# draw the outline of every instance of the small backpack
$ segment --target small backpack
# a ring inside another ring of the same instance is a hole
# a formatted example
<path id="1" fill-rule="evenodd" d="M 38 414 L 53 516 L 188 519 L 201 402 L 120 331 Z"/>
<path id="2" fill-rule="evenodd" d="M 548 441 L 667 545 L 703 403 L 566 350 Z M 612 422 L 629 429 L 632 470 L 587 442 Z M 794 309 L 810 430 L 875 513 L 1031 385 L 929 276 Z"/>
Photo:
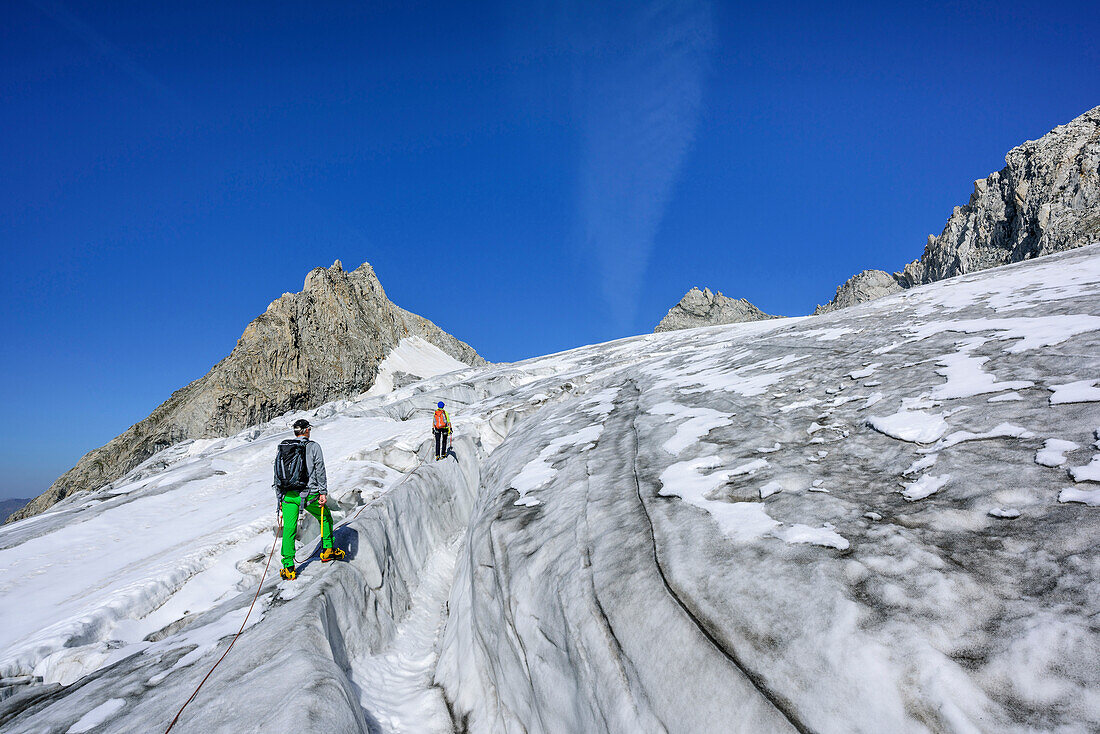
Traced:
<path id="1" fill-rule="evenodd" d="M 434 416 L 433 427 L 437 430 L 444 430 L 447 426 L 447 417 L 445 411 L 441 409 L 436 409 Z"/>
<path id="2" fill-rule="evenodd" d="M 274 470 L 276 483 L 280 491 L 298 491 L 308 486 L 308 472 L 305 459 L 306 447 L 307 442 L 288 439 L 279 444 Z"/>

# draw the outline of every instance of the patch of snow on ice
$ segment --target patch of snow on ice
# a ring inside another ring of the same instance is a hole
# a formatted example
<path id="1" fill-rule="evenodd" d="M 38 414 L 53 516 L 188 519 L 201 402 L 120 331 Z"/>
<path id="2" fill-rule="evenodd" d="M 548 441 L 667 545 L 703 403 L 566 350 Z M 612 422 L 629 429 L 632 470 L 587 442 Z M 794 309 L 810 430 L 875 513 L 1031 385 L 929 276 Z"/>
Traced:
<path id="1" fill-rule="evenodd" d="M 761 458 L 757 458 L 735 468 L 730 472 L 730 476 L 739 476 L 748 474 L 750 475 L 767 466 L 768 466 L 768 460 Z"/>
<path id="2" fill-rule="evenodd" d="M 975 433 L 968 431 L 960 431 L 954 432 L 947 436 L 935 449 L 938 450 L 956 445 L 963 442 L 996 438 L 1032 438 L 1036 434 L 1019 426 L 1002 422 L 986 433 Z"/>
<path id="3" fill-rule="evenodd" d="M 527 463 L 511 481 L 510 486 L 519 492 L 520 497 L 513 504 L 523 506 L 533 506 L 526 498 L 527 493 L 543 487 L 551 481 L 557 472 L 549 460 L 566 447 L 584 444 L 582 451 L 596 443 L 602 433 L 603 424 L 596 424 L 588 426 L 573 434 L 555 439 L 543 449 L 536 458 Z"/>
<path id="4" fill-rule="evenodd" d="M 907 397 L 902 399 L 901 406 L 902 410 L 918 410 L 935 407 L 943 404 L 932 399 L 928 394 L 922 394 L 916 397 Z"/>
<path id="5" fill-rule="evenodd" d="M 824 328 L 804 331 L 800 336 L 803 338 L 817 337 L 817 341 L 833 341 L 847 334 L 856 333 L 860 330 L 846 327 L 836 327 L 832 328 Z"/>
<path id="6" fill-rule="evenodd" d="M 788 528 L 784 528 L 773 533 L 789 544 L 812 544 L 844 550 L 848 549 L 850 545 L 849 541 L 828 527 L 814 528 L 800 524 L 795 524 Z"/>
<path id="7" fill-rule="evenodd" d="M 1058 501 L 1061 503 L 1081 503 L 1090 506 L 1100 506 L 1100 489 L 1083 489 L 1071 487 L 1062 489 L 1059 494 Z"/>
<path id="8" fill-rule="evenodd" d="M 763 374 L 752 376 L 739 377 L 734 381 L 724 386 L 725 390 L 735 392 L 745 397 L 752 397 L 765 393 L 769 387 L 780 382 L 786 378 L 797 374 L 799 370 L 793 370 L 779 371 L 779 368 L 794 364 L 808 359 L 810 355 L 788 355 L 756 364 L 755 369 L 765 370 Z"/>
<path id="9" fill-rule="evenodd" d="M 1070 476 L 1077 482 L 1085 481 L 1100 482 L 1100 454 L 1092 458 L 1091 462 L 1087 465 L 1078 467 L 1074 467 L 1069 469 Z"/>
<path id="10" fill-rule="evenodd" d="M 946 332 L 972 333 L 990 331 L 1000 331 L 999 340 L 1020 339 L 1005 351 L 1015 354 L 1037 348 L 1059 344 L 1079 334 L 1100 330 L 1100 317 L 1083 314 L 1069 314 L 1033 317 L 991 318 L 935 322 L 922 325 L 905 327 L 919 339 Z"/>
<path id="11" fill-rule="evenodd" d="M 903 409 L 891 415 L 885 416 L 873 416 L 867 420 L 867 424 L 872 428 L 895 439 L 911 442 L 927 444 L 937 441 L 947 430 L 949 426 L 941 414 L 930 414 L 920 410 L 912 411 Z"/>
<path id="12" fill-rule="evenodd" d="M 759 488 L 759 495 L 762 500 L 767 498 L 782 491 L 783 487 L 781 483 L 777 480 L 771 480 Z"/>
<path id="13" fill-rule="evenodd" d="M 669 465 L 660 476 L 662 487 L 659 493 L 663 496 L 676 496 L 711 515 L 725 536 L 739 542 L 747 542 L 768 536 L 777 538 L 789 543 L 809 543 L 844 550 L 849 542 L 830 528 L 817 529 L 802 525 L 786 527 L 768 515 L 762 502 L 729 502 L 707 499 L 707 495 L 731 478 L 737 470 L 715 472 L 706 476 L 700 471 L 721 465 L 722 459 L 716 455 Z M 768 496 L 780 490 L 775 484 L 768 483 Z"/>
<path id="14" fill-rule="evenodd" d="M 250 628 L 261 621 L 264 616 L 263 610 L 272 599 L 272 594 L 260 596 L 250 616 L 246 606 L 228 612 L 219 619 L 194 629 L 188 629 L 182 635 L 170 637 L 165 641 L 174 648 L 195 645 L 196 648 L 179 659 L 173 667 L 178 668 L 190 665 L 218 647 L 220 640 L 235 634 L 241 629 L 241 624 L 248 615 L 246 629 Z M 298 586 L 305 586 L 300 582 Z"/>
<path id="15" fill-rule="evenodd" d="M 83 734 L 103 724 L 124 708 L 126 703 L 124 699 L 112 698 L 94 708 L 83 716 L 67 730 L 67 734 Z"/>
<path id="16" fill-rule="evenodd" d="M 817 404 L 821 401 L 814 399 L 809 399 L 807 400 L 795 402 L 780 408 L 780 413 L 786 413 L 800 408 L 812 406 Z"/>
<path id="17" fill-rule="evenodd" d="M 782 448 L 781 444 L 776 441 L 772 447 L 759 447 L 754 450 L 760 453 L 770 453 L 778 451 Z"/>
<path id="18" fill-rule="evenodd" d="M 618 394 L 620 388 L 614 387 L 590 395 L 582 404 L 581 411 L 601 421 L 605 419 L 611 413 L 615 406 L 614 399 Z"/>
<path id="19" fill-rule="evenodd" d="M 945 486 L 951 480 L 951 474 L 946 474 L 937 476 L 928 474 L 927 473 L 914 482 L 905 484 L 905 489 L 901 495 L 908 501 L 915 501 L 923 499 L 937 492 Z"/>
<path id="20" fill-rule="evenodd" d="M 908 343 L 913 340 L 905 340 L 896 342 L 872 350 L 872 354 L 879 355 L 888 353 Z"/>
<path id="21" fill-rule="evenodd" d="M 783 368 L 809 359 L 811 355 L 785 355 L 741 366 L 731 369 L 727 366 L 731 360 L 721 360 L 714 367 L 690 373 L 682 373 L 664 380 L 655 387 L 678 387 L 683 394 L 694 394 L 718 391 L 734 392 L 746 397 L 751 397 L 763 394 L 772 386 L 797 373 L 801 370 L 784 370 Z"/>
<path id="22" fill-rule="evenodd" d="M 874 373 L 875 370 L 883 364 L 880 363 L 872 363 L 863 368 L 850 372 L 847 376 L 853 379 L 861 379 L 869 376 Z"/>
<path id="23" fill-rule="evenodd" d="M 875 405 L 879 402 L 885 398 L 884 394 L 880 392 L 875 392 L 867 398 L 867 400 L 862 409 L 867 409 Z"/>
<path id="24" fill-rule="evenodd" d="M 1049 400 L 1051 405 L 1100 401 L 1100 388 L 1094 386 L 1099 380 L 1094 379 L 1090 380 L 1084 380 L 1058 385 L 1051 385 L 1050 388 L 1053 392 Z"/>
<path id="25" fill-rule="evenodd" d="M 671 402 L 661 402 L 649 410 L 650 414 L 665 415 L 682 422 L 677 426 L 675 434 L 661 446 L 673 456 L 679 455 L 686 447 L 695 443 L 707 435 L 710 431 L 727 423 L 733 415 L 706 408 L 692 408 Z"/>
<path id="26" fill-rule="evenodd" d="M 995 517 L 1006 519 L 1013 519 L 1019 517 L 1021 513 L 1019 510 L 1012 508 L 993 508 L 988 511 L 988 515 Z"/>
<path id="27" fill-rule="evenodd" d="M 722 459 L 716 455 L 673 464 L 666 468 L 660 476 L 661 487 L 659 494 L 663 496 L 675 496 L 711 515 L 725 535 L 737 541 L 746 542 L 760 538 L 779 526 L 778 522 L 768 516 L 761 503 L 749 502 L 726 502 L 707 499 L 707 495 L 729 480 L 732 475 L 730 471 L 721 471 L 706 475 L 700 471 L 722 465 Z"/>
<path id="28" fill-rule="evenodd" d="M 1066 463 L 1067 459 L 1064 454 L 1079 448 L 1078 444 L 1070 441 L 1058 439 L 1047 439 L 1043 448 L 1036 453 L 1034 461 L 1040 465 L 1050 467 L 1057 467 Z"/>
<path id="29" fill-rule="evenodd" d="M 941 357 L 937 363 L 943 367 L 936 372 L 945 377 L 947 382 L 934 388 L 932 394 L 934 398 L 950 399 L 970 397 L 982 394 L 1032 387 L 1034 383 L 1030 381 L 1015 381 L 997 382 L 995 376 L 983 370 L 982 365 L 989 361 L 989 357 L 973 357 L 969 352 L 987 340 L 981 338 L 962 341 L 959 352 Z"/>
<path id="30" fill-rule="evenodd" d="M 903 476 L 914 475 L 934 465 L 938 458 L 938 454 L 933 453 L 914 461 L 902 474 Z"/>

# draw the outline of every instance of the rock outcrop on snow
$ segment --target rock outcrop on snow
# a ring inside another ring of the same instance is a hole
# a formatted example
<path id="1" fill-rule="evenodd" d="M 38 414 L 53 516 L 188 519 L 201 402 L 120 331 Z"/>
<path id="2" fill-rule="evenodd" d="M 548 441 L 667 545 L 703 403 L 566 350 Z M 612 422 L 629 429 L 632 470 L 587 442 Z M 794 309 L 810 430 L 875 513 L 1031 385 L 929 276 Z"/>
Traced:
<path id="1" fill-rule="evenodd" d="M 968 205 L 956 207 L 939 237 L 930 235 L 922 258 L 907 265 L 902 271 L 892 274 L 875 270 L 860 273 L 841 286 L 833 300 L 814 311 L 824 313 L 876 298 L 913 286 L 1100 242 L 1100 105 L 1036 140 L 1024 143 L 1006 154 L 1006 167 L 975 183 Z"/>
<path id="2" fill-rule="evenodd" d="M 655 333 L 705 326 L 728 324 L 779 318 L 761 311 L 745 299 L 732 299 L 725 296 L 720 292 L 712 293 L 707 287 L 702 290 L 692 287 L 677 305 L 670 309 L 654 330 Z"/>
<path id="3" fill-rule="evenodd" d="M 834 298 L 827 304 L 817 307 L 814 313 L 816 315 L 855 305 L 898 292 L 904 289 L 895 275 L 879 270 L 872 269 L 863 271 L 854 276 L 837 288 Z"/>
<path id="4" fill-rule="evenodd" d="M 284 294 L 247 326 L 232 352 L 204 376 L 177 391 L 153 413 L 104 446 L 90 452 L 45 491 L 9 518 L 9 522 L 36 514 L 77 491 L 97 488 L 118 478 L 159 451 L 184 440 L 226 436 L 294 409 L 307 409 L 338 398 L 351 397 L 372 387 L 380 362 L 405 337 L 418 336 L 466 365 L 486 364 L 473 348 L 449 335 L 428 320 L 400 308 L 389 301 L 372 267 L 365 263 L 349 274 L 337 260 L 330 268 L 316 268 L 307 275 L 302 292 Z"/>

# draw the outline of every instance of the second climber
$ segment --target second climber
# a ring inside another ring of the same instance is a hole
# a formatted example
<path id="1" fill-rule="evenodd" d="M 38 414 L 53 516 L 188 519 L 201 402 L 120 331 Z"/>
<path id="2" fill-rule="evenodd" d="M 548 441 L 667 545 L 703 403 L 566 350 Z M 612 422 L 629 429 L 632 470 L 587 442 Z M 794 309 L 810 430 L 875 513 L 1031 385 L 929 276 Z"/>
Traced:
<path id="1" fill-rule="evenodd" d="M 444 402 L 439 401 L 433 417 L 433 432 L 435 440 L 435 456 L 436 460 L 445 459 L 449 453 L 448 442 L 449 437 L 453 431 L 451 422 L 449 416 L 444 408 L 445 406 Z"/>

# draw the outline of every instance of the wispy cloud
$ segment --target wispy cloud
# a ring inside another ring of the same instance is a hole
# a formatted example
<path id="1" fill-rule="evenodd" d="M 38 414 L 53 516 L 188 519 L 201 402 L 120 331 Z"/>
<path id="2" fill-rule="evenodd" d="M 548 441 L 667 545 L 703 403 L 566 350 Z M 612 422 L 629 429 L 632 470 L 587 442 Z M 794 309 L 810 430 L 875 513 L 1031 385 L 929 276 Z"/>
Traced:
<path id="1" fill-rule="evenodd" d="M 582 152 L 580 167 L 579 203 L 585 248 L 600 279 L 611 315 L 619 329 L 629 326 L 637 311 L 641 285 L 654 245 L 655 237 L 692 142 L 703 105 L 704 81 L 713 42 L 713 14 L 708 0 L 683 0 L 634 5 L 622 3 L 586 30 L 587 39 L 578 69 L 576 90 L 581 104 Z"/>
<path id="2" fill-rule="evenodd" d="M 163 102 L 178 108 L 184 107 L 183 102 L 165 85 L 138 63 L 133 57 L 111 41 L 91 25 L 79 17 L 59 0 L 28 0 L 32 5 L 84 42 L 89 48 L 146 91 Z"/>

